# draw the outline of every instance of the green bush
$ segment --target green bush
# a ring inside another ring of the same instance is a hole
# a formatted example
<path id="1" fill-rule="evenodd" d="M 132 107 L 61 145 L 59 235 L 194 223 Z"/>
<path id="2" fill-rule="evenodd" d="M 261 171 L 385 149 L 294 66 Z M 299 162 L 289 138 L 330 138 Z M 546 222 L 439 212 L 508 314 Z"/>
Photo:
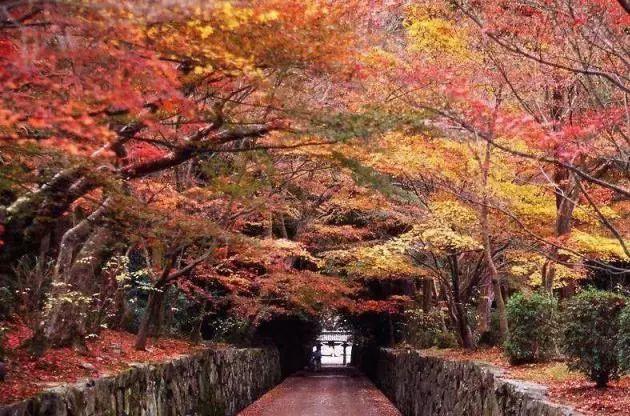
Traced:
<path id="1" fill-rule="evenodd" d="M 446 348 L 452 348 L 457 346 L 457 339 L 454 333 L 446 327 L 443 313 L 438 310 L 434 310 L 428 313 L 426 313 L 419 309 L 413 310 L 407 312 L 405 318 L 405 327 L 403 331 L 403 339 L 405 343 L 417 348 L 427 348 L 431 347 Z"/>
<path id="2" fill-rule="evenodd" d="M 516 364 L 546 361 L 554 356 L 558 338 L 558 305 L 554 297 L 548 294 L 536 293 L 529 295 L 518 293 L 511 297 L 506 306 L 506 313 L 509 324 L 509 335 L 504 344 L 504 351 L 511 363 Z"/>
<path id="3" fill-rule="evenodd" d="M 488 330 L 480 334 L 477 343 L 480 347 L 481 346 L 493 347 L 501 344 L 502 339 L 500 331 L 499 316 L 497 312 L 493 311 L 490 317 L 490 321 Z"/>
<path id="4" fill-rule="evenodd" d="M 229 317 L 216 319 L 213 324 L 215 332 L 212 341 L 242 346 L 246 346 L 251 344 L 253 331 L 250 322 L 236 318 L 237 317 L 227 316 Z"/>
<path id="5" fill-rule="evenodd" d="M 617 348 L 619 336 L 619 317 L 627 300 L 624 296 L 611 292 L 590 289 L 582 292 L 567 302 L 565 314 L 564 350 L 569 360 L 569 368 L 583 372 L 600 387 L 606 386 L 609 380 L 618 378 L 620 372 Z"/>
<path id="6" fill-rule="evenodd" d="M 617 345 L 619 365 L 622 373 L 630 372 L 630 303 L 621 311 L 619 318 L 619 331 Z"/>

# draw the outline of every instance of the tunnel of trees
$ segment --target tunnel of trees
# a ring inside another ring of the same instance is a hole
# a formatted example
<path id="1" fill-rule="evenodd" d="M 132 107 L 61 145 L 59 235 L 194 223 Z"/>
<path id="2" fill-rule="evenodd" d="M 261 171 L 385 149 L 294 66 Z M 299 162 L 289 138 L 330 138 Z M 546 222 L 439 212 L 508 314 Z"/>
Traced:
<path id="1" fill-rule="evenodd" d="M 272 343 L 281 350 L 285 374 L 302 367 L 325 317 L 338 316 L 354 331 L 355 342 L 364 349 L 400 345 L 476 348 L 481 345 L 502 345 L 510 336 L 507 307 L 512 299 L 535 294 L 565 301 L 591 284 L 627 301 L 630 254 L 627 243 L 630 222 L 627 27 L 629 17 L 623 2 L 580 0 L 491 2 L 459 0 L 360 1 L 296 0 L 219 1 L 36 1 L 0 1 L 0 339 L 18 327 L 27 329 L 19 345 L 0 350 L 7 363 L 18 348 L 40 356 L 59 348 L 87 349 L 105 330 L 135 333 L 135 349 L 143 350 L 160 336 L 250 345 Z"/>

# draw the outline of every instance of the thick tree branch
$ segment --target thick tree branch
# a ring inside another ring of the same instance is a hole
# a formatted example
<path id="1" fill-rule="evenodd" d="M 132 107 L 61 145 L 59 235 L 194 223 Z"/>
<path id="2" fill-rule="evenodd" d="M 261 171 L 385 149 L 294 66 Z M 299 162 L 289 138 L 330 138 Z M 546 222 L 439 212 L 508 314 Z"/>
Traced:
<path id="1" fill-rule="evenodd" d="M 279 128 L 278 123 L 268 123 L 266 124 L 257 124 L 218 130 L 212 125 L 200 129 L 192 135 L 184 139 L 184 144 L 176 149 L 171 151 L 162 157 L 129 165 L 122 168 L 120 172 L 124 179 L 128 179 L 140 177 L 176 166 L 201 154 L 213 152 L 216 147 L 224 144 L 242 139 L 260 137 L 270 132 Z"/>
<path id="2" fill-rule="evenodd" d="M 72 228 L 65 232 L 61 240 L 59 252 L 55 268 L 55 276 L 60 277 L 66 271 L 70 269 L 75 248 L 78 243 L 88 236 L 94 224 L 107 213 L 113 202 L 113 198 L 109 197 L 101 204 L 101 206 Z"/>

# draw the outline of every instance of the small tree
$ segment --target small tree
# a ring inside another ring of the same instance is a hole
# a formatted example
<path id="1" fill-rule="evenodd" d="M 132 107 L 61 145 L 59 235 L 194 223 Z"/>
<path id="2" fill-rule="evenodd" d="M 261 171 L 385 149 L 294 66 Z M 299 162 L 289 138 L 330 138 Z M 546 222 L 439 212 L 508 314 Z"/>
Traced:
<path id="1" fill-rule="evenodd" d="M 583 372 L 600 387 L 605 387 L 610 380 L 618 378 L 620 370 L 617 349 L 619 337 L 619 316 L 627 300 L 624 296 L 611 292 L 590 289 L 582 292 L 568 302 L 565 314 L 566 327 L 565 331 L 564 350 L 569 359 L 569 368 L 579 370 Z"/>
<path id="2" fill-rule="evenodd" d="M 528 296 L 518 293 L 511 297 L 507 304 L 507 317 L 510 327 L 509 337 L 504 344 L 505 352 L 511 362 L 517 364 L 546 361 L 554 355 L 558 334 L 558 309 L 556 299 L 551 295 L 540 293 L 535 293 Z"/>
<path id="3" fill-rule="evenodd" d="M 621 311 L 619 318 L 619 332 L 617 344 L 618 356 L 620 369 L 622 373 L 630 372 L 630 303 Z"/>

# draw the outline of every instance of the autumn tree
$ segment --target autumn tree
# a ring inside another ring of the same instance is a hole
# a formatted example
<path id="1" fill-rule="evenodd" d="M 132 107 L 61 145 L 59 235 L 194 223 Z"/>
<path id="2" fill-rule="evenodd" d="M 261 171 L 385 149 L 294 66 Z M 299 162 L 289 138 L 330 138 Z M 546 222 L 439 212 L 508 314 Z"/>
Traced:
<path id="1" fill-rule="evenodd" d="M 18 2 L 7 7 L 3 29 L 2 84 L 2 132 L 3 150 L 11 168 L 25 162 L 21 178 L 9 176 L 9 196 L 2 210 L 3 233 L 2 262 L 6 269 L 33 250 L 58 256 L 54 279 L 60 300 L 70 293 L 88 297 L 86 282 L 73 264 L 98 272 L 114 237 L 108 225 L 116 206 L 138 196 L 135 182 L 154 175 L 167 178 L 174 169 L 179 176 L 186 165 L 218 154 L 290 146 L 322 141 L 302 138 L 302 131 L 309 132 L 309 113 L 332 111 L 330 95 L 325 104 L 316 96 L 318 90 L 352 76 L 348 59 L 354 52 L 342 46 L 353 39 L 349 19 L 353 5 L 269 1 L 238 5 L 229 2 L 179 5 L 176 10 L 147 3 L 41 3 Z M 92 212 L 64 232 L 56 248 L 56 236 L 50 236 L 51 228 L 80 205 Z M 45 335 L 50 345 L 61 346 L 75 341 L 82 330 L 55 331 L 57 318 L 51 318 Z M 23 182 L 31 172 L 43 169 L 41 183 Z M 270 134 L 279 131 L 293 132 L 287 137 Z M 21 47 L 25 42 L 33 47 L 28 50 Z"/>
<path id="2" fill-rule="evenodd" d="M 628 19 L 620 2 L 573 0 L 495 2 L 416 0 L 412 2 L 265 0 L 205 2 L 11 2 L 0 9 L 0 284 L 12 287 L 22 284 L 14 277 L 30 269 L 42 283 L 37 293 L 33 346 L 79 346 L 103 325 L 120 326 L 129 308 L 129 284 L 148 302 L 139 320 L 137 348 L 144 349 L 150 336 L 160 335 L 159 319 L 170 307 L 168 293 L 174 291 L 196 305 L 198 334 L 208 318 L 238 317 L 250 335 L 267 329 L 277 335 L 279 319 L 311 325 L 321 316 L 339 313 L 366 333 L 375 333 L 381 344 L 396 344 L 409 312 L 437 309 L 464 348 L 474 348 L 479 336 L 488 331 L 493 307 L 498 315 L 502 339 L 510 332 L 503 304 L 513 291 L 560 290 L 566 296 L 591 270 L 626 273 L 628 206 L 625 29 Z"/>

